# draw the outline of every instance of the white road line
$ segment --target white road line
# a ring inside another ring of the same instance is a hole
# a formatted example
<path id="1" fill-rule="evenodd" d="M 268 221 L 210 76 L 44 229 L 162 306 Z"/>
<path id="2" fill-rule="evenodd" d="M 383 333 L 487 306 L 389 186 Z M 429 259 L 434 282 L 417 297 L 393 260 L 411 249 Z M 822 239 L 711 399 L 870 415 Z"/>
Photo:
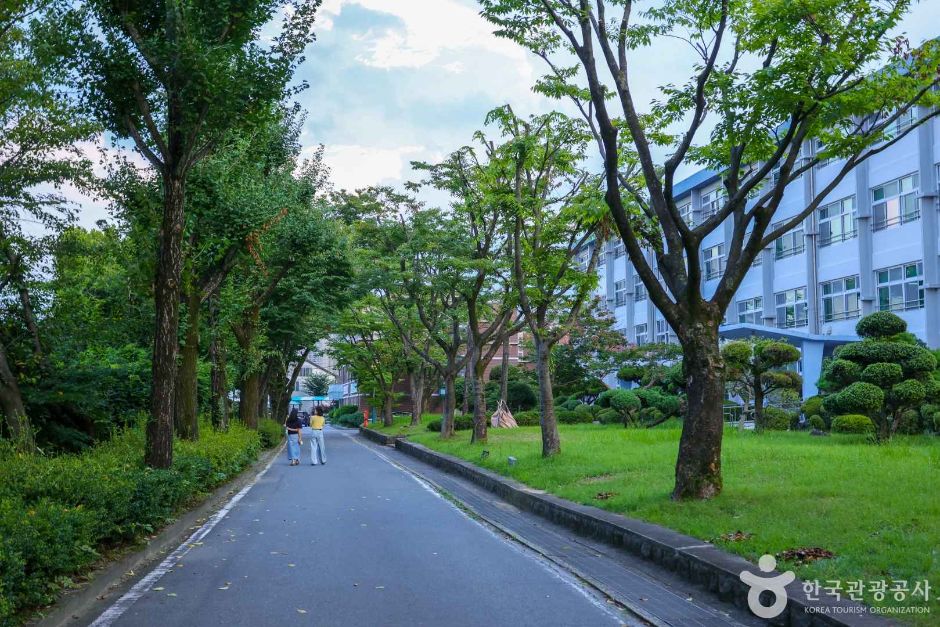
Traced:
<path id="1" fill-rule="evenodd" d="M 192 549 L 195 543 L 200 541 L 208 535 L 213 529 L 250 490 L 280 456 L 280 450 L 264 468 L 203 525 L 188 538 L 167 557 L 153 570 L 138 582 L 113 605 L 103 612 L 89 627 L 109 627 L 139 599 L 181 559 Z"/>

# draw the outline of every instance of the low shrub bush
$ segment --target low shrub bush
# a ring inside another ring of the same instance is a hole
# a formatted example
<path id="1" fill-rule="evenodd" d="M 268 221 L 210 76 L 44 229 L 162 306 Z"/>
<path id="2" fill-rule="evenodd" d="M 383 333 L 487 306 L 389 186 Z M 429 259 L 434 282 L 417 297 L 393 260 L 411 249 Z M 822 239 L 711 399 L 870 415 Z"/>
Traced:
<path id="1" fill-rule="evenodd" d="M 261 448 L 262 436 L 235 423 L 225 432 L 216 431 L 207 423 L 200 428 L 201 438 L 198 442 L 176 442 L 173 468 L 166 470 L 155 470 L 142 466 L 144 439 L 142 429 L 129 430 L 81 454 L 55 457 L 0 455 L 0 542 L 0 625 L 12 624 L 17 612 L 53 601 L 61 583 L 90 565 L 103 549 L 114 547 L 156 530 L 191 499 L 210 490 L 254 461 Z"/>
<path id="2" fill-rule="evenodd" d="M 333 410 L 333 417 L 335 418 L 343 415 L 355 413 L 359 412 L 359 409 L 357 405 L 348 404 L 346 405 L 341 405 Z"/>
<path id="3" fill-rule="evenodd" d="M 836 433 L 865 434 L 874 432 L 875 428 L 874 424 L 868 416 L 857 414 L 848 414 L 834 417 L 831 424 L 831 430 Z"/>
<path id="4" fill-rule="evenodd" d="M 814 429 L 822 431 L 826 430 L 826 424 L 823 418 L 817 414 L 813 414 L 809 419 L 809 425 Z"/>
<path id="5" fill-rule="evenodd" d="M 763 419 L 760 427 L 767 430 L 780 431 L 785 431 L 789 429 L 793 418 L 791 413 L 776 407 L 765 407 L 763 413 Z"/>
<path id="6" fill-rule="evenodd" d="M 801 412 L 806 416 L 811 417 L 818 414 L 821 417 L 823 413 L 823 398 L 817 394 L 816 396 L 812 396 L 804 400 L 800 408 Z"/>
<path id="7" fill-rule="evenodd" d="M 473 429 L 473 419 L 472 415 L 469 414 L 465 415 L 455 415 L 454 424 L 455 431 L 468 430 Z M 443 419 L 435 419 L 427 423 L 426 428 L 428 431 L 440 433 Z"/>
<path id="8" fill-rule="evenodd" d="M 555 416 L 558 423 L 565 424 L 570 424 L 589 423 L 593 422 L 593 415 L 589 412 L 580 412 L 563 409 L 556 409 Z"/>
<path id="9" fill-rule="evenodd" d="M 262 420 L 259 424 L 258 433 L 260 437 L 260 443 L 263 448 L 268 449 L 277 446 L 282 440 L 284 436 L 285 430 L 283 426 L 274 420 Z"/>
<path id="10" fill-rule="evenodd" d="M 513 416 L 519 426 L 540 426 L 540 415 L 538 410 L 529 410 L 520 412 L 513 413 Z"/>
<path id="11" fill-rule="evenodd" d="M 361 426 L 363 422 L 363 414 L 357 411 L 352 413 L 343 413 L 333 417 L 331 423 L 334 424 L 350 428 L 355 428 Z"/>
<path id="12" fill-rule="evenodd" d="M 559 406 L 565 409 L 564 410 L 572 411 L 583 403 L 576 398 L 571 398 Z"/>
<path id="13" fill-rule="evenodd" d="M 597 415 L 597 419 L 603 424 L 617 424 L 622 423 L 622 417 L 619 412 L 608 407 L 600 410 Z"/>

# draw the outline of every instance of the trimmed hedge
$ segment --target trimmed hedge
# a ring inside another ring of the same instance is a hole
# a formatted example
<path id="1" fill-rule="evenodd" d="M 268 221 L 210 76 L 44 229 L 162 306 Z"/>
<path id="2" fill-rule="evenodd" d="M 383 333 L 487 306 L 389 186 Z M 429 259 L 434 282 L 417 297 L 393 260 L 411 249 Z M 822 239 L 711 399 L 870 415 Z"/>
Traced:
<path id="1" fill-rule="evenodd" d="M 519 426 L 540 426 L 540 414 L 538 410 L 528 410 L 512 414 L 513 416 Z"/>
<path id="2" fill-rule="evenodd" d="M 835 417 L 832 421 L 831 426 L 832 432 L 837 433 L 860 434 L 873 433 L 875 430 L 875 426 L 872 420 L 868 416 L 857 414 L 848 414 Z"/>
<path id="3" fill-rule="evenodd" d="M 473 416 L 469 414 L 456 415 L 454 419 L 454 425 L 455 431 L 468 430 L 473 429 Z M 435 419 L 427 423 L 426 428 L 428 431 L 437 432 L 441 432 L 442 419 Z"/>
<path id="4" fill-rule="evenodd" d="M 225 432 L 214 431 L 209 424 L 203 425 L 199 442 L 176 442 L 173 468 L 166 470 L 147 469 L 142 463 L 144 440 L 143 429 L 132 429 L 82 454 L 51 458 L 5 454 L 0 457 L 0 624 L 11 624 L 18 612 L 53 601 L 61 585 L 97 560 L 102 550 L 130 542 L 161 527 L 178 510 L 247 467 L 258 457 L 263 437 L 235 423 Z"/>
<path id="5" fill-rule="evenodd" d="M 364 418 L 362 412 L 357 411 L 353 412 L 345 412 L 335 416 L 331 419 L 331 423 L 351 428 L 355 428 L 362 425 Z"/>
<path id="6" fill-rule="evenodd" d="M 785 431 L 789 429 L 793 417 L 791 413 L 779 408 L 770 406 L 772 407 L 765 407 L 763 411 L 763 418 L 762 423 L 759 427 L 766 430 L 779 431 Z"/>

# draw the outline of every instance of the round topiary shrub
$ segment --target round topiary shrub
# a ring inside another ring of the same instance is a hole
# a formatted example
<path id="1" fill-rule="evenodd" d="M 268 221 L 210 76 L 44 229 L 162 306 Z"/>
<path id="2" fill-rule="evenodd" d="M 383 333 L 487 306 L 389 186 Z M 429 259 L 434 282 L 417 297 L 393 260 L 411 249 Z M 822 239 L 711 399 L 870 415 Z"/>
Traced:
<path id="1" fill-rule="evenodd" d="M 762 423 L 759 428 L 774 431 L 785 431 L 789 429 L 793 417 L 791 413 L 776 407 L 766 407 L 763 411 Z"/>
<path id="2" fill-rule="evenodd" d="M 890 337 L 907 331 L 907 323 L 901 318 L 895 314 L 887 311 L 873 313 L 860 319 L 856 326 L 856 332 L 860 337 L 867 338 L 879 338 Z"/>
<path id="3" fill-rule="evenodd" d="M 848 386 L 833 397 L 838 412 L 845 414 L 853 414 L 877 411 L 881 408 L 884 402 L 884 392 L 878 387 L 870 383 L 859 381 Z M 831 403 L 826 405 L 827 409 L 831 409 Z"/>
<path id="4" fill-rule="evenodd" d="M 589 423 L 593 421 L 593 415 L 581 413 L 575 411 L 565 410 L 556 410 L 555 414 L 557 422 L 564 424 L 570 424 Z"/>
<path id="5" fill-rule="evenodd" d="M 575 398 L 571 398 L 561 405 L 565 410 L 572 411 L 577 407 L 583 403 Z"/>
<path id="6" fill-rule="evenodd" d="M 887 388 L 899 382 L 903 379 L 903 372 L 901 366 L 895 363 L 876 363 L 866 366 L 861 374 L 861 380 L 872 384 L 882 388 Z"/>
<path id="7" fill-rule="evenodd" d="M 840 358 L 829 361 L 825 368 L 824 377 L 828 380 L 843 385 L 848 385 L 859 380 L 862 371 L 860 366 L 855 362 Z"/>
<path id="8" fill-rule="evenodd" d="M 561 406 L 570 399 L 570 397 L 566 395 L 561 395 L 563 396 L 559 396 L 554 399 L 554 405 L 557 406 Z"/>
<path id="9" fill-rule="evenodd" d="M 514 412 L 513 416 L 519 426 L 540 426 L 540 415 L 538 410 L 529 410 L 515 413 Z"/>
<path id="10" fill-rule="evenodd" d="M 610 397 L 618 390 L 610 389 L 599 394 L 595 401 L 595 404 L 602 408 L 610 408 Z"/>
<path id="11" fill-rule="evenodd" d="M 835 433 L 862 434 L 873 433 L 875 430 L 875 426 L 871 419 L 867 416 L 859 414 L 847 414 L 835 417 L 832 421 L 831 430 Z"/>
<path id="12" fill-rule="evenodd" d="M 820 415 L 816 414 L 810 417 L 809 422 L 810 426 L 814 429 L 822 431 L 826 430 L 826 425 L 824 419 Z"/>
<path id="13" fill-rule="evenodd" d="M 622 418 L 619 412 L 609 407 L 608 408 L 604 408 L 599 411 L 596 417 L 603 424 L 618 424 L 622 422 Z"/>
<path id="14" fill-rule="evenodd" d="M 818 395 L 807 398 L 803 402 L 800 408 L 802 413 L 806 416 L 811 417 L 815 415 L 821 415 L 823 412 L 823 398 Z"/>
<path id="15" fill-rule="evenodd" d="M 623 416 L 629 416 L 640 410 L 642 406 L 641 401 L 635 393 L 629 390 L 623 389 L 619 389 L 614 391 L 610 398 L 610 407 Z"/>

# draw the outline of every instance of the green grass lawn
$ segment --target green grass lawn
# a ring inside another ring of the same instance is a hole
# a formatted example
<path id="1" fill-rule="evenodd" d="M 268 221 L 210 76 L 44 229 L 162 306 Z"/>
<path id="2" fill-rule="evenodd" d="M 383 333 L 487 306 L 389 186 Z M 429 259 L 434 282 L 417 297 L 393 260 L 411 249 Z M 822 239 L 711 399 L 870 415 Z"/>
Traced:
<path id="1" fill-rule="evenodd" d="M 800 547 L 821 547 L 832 551 L 836 557 L 803 566 L 781 562 L 803 579 L 841 580 L 844 589 L 848 580 L 906 580 L 912 590 L 914 581 L 930 580 L 930 615 L 912 619 L 927 625 L 938 620 L 940 587 L 940 437 L 899 437 L 886 445 L 871 445 L 860 436 L 813 437 L 806 433 L 726 431 L 723 450 L 724 491 L 718 498 L 704 502 L 674 502 L 670 499 L 679 434 L 679 428 L 635 429 L 593 425 L 562 425 L 562 455 L 542 460 L 538 427 L 490 431 L 488 445 L 469 445 L 469 434 L 461 431 L 450 441 L 441 441 L 436 433 L 417 432 L 409 439 L 467 460 L 565 498 L 653 522 L 714 543 L 755 562 L 760 555 Z M 720 535 L 740 531 L 754 535 L 738 542 L 722 541 Z M 517 457 L 516 467 L 508 467 L 507 456 Z M 488 459 L 479 460 L 483 447 L 490 451 Z M 923 605 L 910 599 L 896 605 Z M 606 500 L 595 498 L 602 493 L 612 493 Z M 865 601 L 874 602 L 866 590 Z"/>
<path id="2" fill-rule="evenodd" d="M 382 433 L 390 435 L 407 435 L 409 436 L 420 433 L 429 433 L 426 428 L 427 422 L 440 418 L 440 414 L 429 414 L 427 413 L 422 415 L 422 422 L 414 427 L 410 426 L 411 415 L 394 416 L 394 425 L 388 427 L 384 426 L 380 419 L 376 422 L 370 422 L 369 428 Z"/>

